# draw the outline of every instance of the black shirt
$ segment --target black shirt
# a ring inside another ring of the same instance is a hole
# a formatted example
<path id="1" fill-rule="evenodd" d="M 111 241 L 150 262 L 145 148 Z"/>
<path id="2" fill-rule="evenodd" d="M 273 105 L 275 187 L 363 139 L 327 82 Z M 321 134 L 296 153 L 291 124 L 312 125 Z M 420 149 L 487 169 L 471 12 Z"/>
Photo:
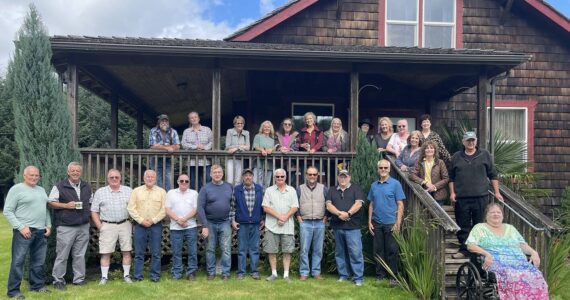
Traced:
<path id="1" fill-rule="evenodd" d="M 351 184 L 348 188 L 343 191 L 338 187 L 330 188 L 326 198 L 327 203 L 329 201 L 340 211 L 348 212 L 357 200 L 364 201 L 362 189 L 357 184 Z M 336 215 L 332 215 L 331 226 L 334 229 L 360 229 L 362 222 L 363 214 L 363 210 L 362 208 L 352 215 L 349 221 L 344 221 L 340 219 Z"/>

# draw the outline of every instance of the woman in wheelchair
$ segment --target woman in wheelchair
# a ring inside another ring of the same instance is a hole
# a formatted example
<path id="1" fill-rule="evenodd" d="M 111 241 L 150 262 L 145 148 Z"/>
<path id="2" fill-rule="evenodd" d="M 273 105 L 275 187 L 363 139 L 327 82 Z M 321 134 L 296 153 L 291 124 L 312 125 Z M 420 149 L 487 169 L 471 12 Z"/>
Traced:
<path id="1" fill-rule="evenodd" d="M 481 223 L 474 226 L 466 242 L 467 247 L 470 252 L 480 254 L 485 257 L 483 268 L 495 274 L 497 282 L 497 287 L 500 299 L 548 299 L 548 288 L 543 276 L 539 270 L 540 260 L 538 253 L 527 244 L 515 227 L 509 224 L 503 224 L 503 210 L 497 203 L 490 203 L 485 210 L 485 223 Z M 531 255 L 528 261 L 526 255 Z"/>

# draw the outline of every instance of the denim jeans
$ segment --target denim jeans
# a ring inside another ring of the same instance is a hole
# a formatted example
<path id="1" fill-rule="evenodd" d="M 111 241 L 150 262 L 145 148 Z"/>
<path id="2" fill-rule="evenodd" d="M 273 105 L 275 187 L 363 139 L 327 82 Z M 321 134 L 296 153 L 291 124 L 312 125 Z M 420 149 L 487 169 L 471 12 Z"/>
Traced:
<path id="1" fill-rule="evenodd" d="M 237 185 L 237 184 L 241 183 L 241 175 L 243 168 L 243 161 L 240 159 L 227 159 L 226 162 L 225 177 L 227 182 L 233 185 Z"/>
<path id="2" fill-rule="evenodd" d="M 200 191 L 201 187 L 205 185 L 204 180 L 204 175 L 205 177 L 206 183 L 210 182 L 211 180 L 211 167 L 212 166 L 209 165 L 205 166 L 188 166 L 189 170 L 188 175 L 189 173 L 190 179 L 190 188 L 194 189 L 198 192 Z"/>
<path id="3" fill-rule="evenodd" d="M 20 234 L 19 230 L 13 230 L 12 251 L 12 258 L 9 275 L 7 290 L 7 296 L 14 296 L 20 293 L 20 287 L 23 276 L 24 261 L 29 251 L 30 256 L 29 267 L 29 278 L 30 290 L 38 290 L 44 286 L 44 273 L 43 266 L 45 261 L 47 245 L 46 239 L 44 235 L 45 231 L 42 229 L 34 229 L 30 228 L 32 235 L 30 239 L 26 239 Z"/>
<path id="4" fill-rule="evenodd" d="M 151 227 L 145 227 L 139 224 L 136 224 L 134 230 L 135 249 L 134 272 L 134 278 L 138 280 L 143 280 L 144 258 L 146 249 L 150 240 L 151 250 L 151 268 L 150 275 L 151 279 L 156 280 L 160 279 L 161 263 L 161 251 L 162 229 L 162 223 L 153 224 Z"/>
<path id="5" fill-rule="evenodd" d="M 268 170 L 264 172 L 263 169 L 258 168 L 254 168 L 253 171 L 254 172 L 253 177 L 254 182 L 258 184 L 263 186 L 265 188 L 269 187 L 271 184 L 273 172 L 272 170 Z"/>
<path id="6" fill-rule="evenodd" d="M 181 230 L 171 230 L 170 232 L 172 251 L 172 267 L 171 271 L 173 277 L 179 279 L 182 275 L 183 268 L 182 259 L 182 252 L 184 243 L 184 239 L 187 243 L 188 255 L 188 266 L 187 270 L 186 275 L 190 275 L 197 271 L 197 227 Z"/>
<path id="7" fill-rule="evenodd" d="M 171 158 L 163 158 L 159 157 L 155 162 L 155 158 L 151 158 L 150 164 L 150 168 L 156 171 L 157 181 L 157 185 L 163 188 L 168 192 L 171 188 L 172 177 L 171 170 Z M 164 181 L 162 180 L 164 176 Z"/>
<path id="8" fill-rule="evenodd" d="M 364 263 L 362 248 L 361 234 L 360 229 L 334 229 L 335 245 L 335 258 L 337 265 L 337 267 L 340 278 L 347 279 L 350 275 L 350 271 L 352 271 L 352 278 L 355 283 L 363 281 Z"/>
<path id="9" fill-rule="evenodd" d="M 310 271 L 311 275 L 314 276 L 320 275 L 321 271 L 321 261 L 322 257 L 325 228 L 323 220 L 304 220 L 300 225 L 300 276 L 308 276 Z M 311 267 L 309 270 L 309 251 L 312 250 L 311 261 Z"/>
<path id="10" fill-rule="evenodd" d="M 394 274 L 398 274 L 399 250 L 398 245 L 393 235 L 392 229 L 395 224 L 381 224 L 373 221 L 374 228 L 373 247 L 374 255 L 374 259 L 376 263 L 376 276 L 380 278 L 385 278 L 389 275 L 385 269 L 380 263 L 376 261 L 376 256 L 381 257 L 388 265 Z"/>
<path id="11" fill-rule="evenodd" d="M 231 239 L 232 231 L 229 220 L 221 223 L 216 223 L 208 222 L 208 231 L 206 260 L 207 268 L 207 275 L 215 275 L 216 263 L 216 248 L 219 243 L 222 253 L 221 257 L 222 275 L 225 276 L 229 276 L 231 267 Z"/>
<path id="12" fill-rule="evenodd" d="M 251 274 L 258 274 L 257 268 L 259 260 L 259 246 L 260 238 L 259 223 L 241 223 L 238 232 L 237 230 L 238 246 L 238 268 L 237 275 L 245 275 L 247 267 L 246 262 L 247 255 L 249 254 L 250 258 L 250 262 Z"/>

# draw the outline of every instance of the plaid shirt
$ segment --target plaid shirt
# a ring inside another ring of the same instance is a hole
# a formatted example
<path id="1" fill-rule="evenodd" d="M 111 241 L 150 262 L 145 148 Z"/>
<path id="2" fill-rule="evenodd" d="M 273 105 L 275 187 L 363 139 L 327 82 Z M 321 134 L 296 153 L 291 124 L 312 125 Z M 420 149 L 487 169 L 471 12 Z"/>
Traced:
<path id="1" fill-rule="evenodd" d="M 163 135 L 159 127 L 154 127 L 150 129 L 149 138 L 149 144 L 150 146 L 158 144 L 161 145 L 179 145 L 180 143 L 179 137 L 176 130 L 171 128 L 168 129 L 165 135 Z"/>
<path id="2" fill-rule="evenodd" d="M 129 217 L 127 206 L 131 195 L 132 189 L 129 187 L 121 185 L 118 191 L 114 191 L 108 186 L 100 188 L 95 193 L 91 207 L 91 211 L 100 213 L 100 217 L 102 221 L 115 222 L 121 222 Z"/>
<path id="3" fill-rule="evenodd" d="M 195 130 L 191 127 L 184 130 L 182 139 L 181 144 L 183 149 L 188 150 L 197 150 L 198 143 L 204 146 L 204 150 L 212 150 L 212 133 L 211 129 L 205 126 L 200 126 L 199 130 Z M 198 166 L 210 165 L 210 160 L 198 159 Z M 196 159 L 189 159 L 189 166 L 196 166 Z"/>
<path id="4" fill-rule="evenodd" d="M 255 187 L 253 184 L 250 189 L 247 189 L 244 184 L 244 194 L 246 202 L 246 205 L 248 209 L 250 218 L 252 216 L 252 212 L 254 208 L 255 202 L 255 195 L 256 197 L 255 191 Z"/>

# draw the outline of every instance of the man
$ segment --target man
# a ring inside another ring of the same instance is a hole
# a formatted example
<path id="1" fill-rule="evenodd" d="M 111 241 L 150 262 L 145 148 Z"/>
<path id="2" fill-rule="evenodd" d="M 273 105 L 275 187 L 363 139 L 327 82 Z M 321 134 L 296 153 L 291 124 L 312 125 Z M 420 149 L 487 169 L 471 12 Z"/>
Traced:
<path id="1" fill-rule="evenodd" d="M 348 170 L 340 170 L 338 177 L 338 187 L 329 189 L 327 196 L 326 205 L 328 211 L 332 214 L 331 223 L 335 239 L 335 258 L 339 275 L 339 282 L 347 281 L 349 277 L 349 270 L 352 270 L 352 279 L 356 286 L 361 286 L 363 282 L 364 262 L 361 237 L 360 226 L 362 222 L 363 214 L 360 209 L 363 205 L 364 199 L 360 186 L 350 183 L 351 177 Z"/>
<path id="2" fill-rule="evenodd" d="M 404 209 L 404 204 L 405 196 L 400 182 L 390 176 L 390 164 L 388 160 L 383 159 L 377 162 L 379 180 L 372 184 L 367 198 L 369 202 L 368 221 L 368 225 L 369 231 L 373 238 L 374 259 L 380 258 L 384 260 L 394 274 L 397 274 L 399 251 L 398 246 L 393 234 L 397 234 L 400 230 Z M 376 263 L 376 274 L 377 280 L 382 280 L 388 277 L 387 272 L 377 260 Z M 395 278 L 390 281 L 390 285 L 397 285 Z"/>
<path id="3" fill-rule="evenodd" d="M 305 184 L 300 185 L 297 189 L 297 195 L 299 199 L 299 209 L 296 214 L 297 221 L 299 222 L 300 232 L 300 281 L 306 281 L 310 272 L 313 277 L 318 280 L 322 280 L 321 271 L 321 264 L 325 231 L 325 223 L 326 219 L 325 212 L 325 200 L 328 189 L 322 184 L 317 182 L 319 171 L 316 167 L 311 166 L 306 169 L 305 176 Z M 311 266 L 309 271 L 309 250 L 312 249 Z"/>
<path id="4" fill-rule="evenodd" d="M 195 190 L 190 189 L 190 180 L 187 174 L 181 174 L 178 178 L 178 189 L 169 190 L 166 196 L 166 213 L 170 219 L 170 237 L 172 248 L 172 277 L 176 280 L 181 279 L 183 270 L 182 257 L 182 251 L 185 240 L 187 244 L 188 258 L 188 267 L 186 273 L 187 280 L 194 280 L 197 269 L 197 225 L 196 221 L 198 194 Z"/>
<path id="5" fill-rule="evenodd" d="M 466 247 L 465 242 L 472 228 L 475 224 L 483 222 L 484 218 L 484 211 L 488 201 L 489 180 L 490 180 L 496 197 L 499 201 L 504 201 L 499 189 L 498 174 L 495 168 L 491 154 L 487 150 L 477 148 L 477 138 L 475 132 L 469 131 L 464 133 L 463 140 L 464 150 L 456 152 L 451 159 L 451 166 L 449 172 L 450 201 L 455 204 L 455 214 L 457 223 L 461 229 L 458 231 L 457 236 L 460 246 L 459 252 L 452 256 L 457 259 L 466 258 L 468 251 Z"/>
<path id="6" fill-rule="evenodd" d="M 230 221 L 233 217 L 231 214 L 231 204 L 233 189 L 229 183 L 223 181 L 224 172 L 220 165 L 213 165 L 211 169 L 211 175 L 212 181 L 208 183 L 200 190 L 198 198 L 198 211 L 199 217 L 203 224 L 202 233 L 203 238 L 207 238 L 207 250 L 206 254 L 207 272 L 207 279 L 212 281 L 215 277 L 216 261 L 216 249 L 219 244 L 221 252 L 222 280 L 226 281 L 230 278 L 231 260 L 231 233 L 232 233 Z"/>
<path id="7" fill-rule="evenodd" d="M 182 140 L 182 147 L 186 150 L 195 150 L 199 151 L 208 150 L 212 150 L 212 144 L 213 140 L 212 136 L 212 132 L 210 128 L 200 124 L 200 119 L 198 113 L 192 110 L 188 115 L 190 127 L 184 130 Z M 193 180 L 191 187 L 195 187 L 199 191 L 203 185 L 205 180 L 206 183 L 211 181 L 210 173 L 211 173 L 210 161 L 207 159 L 199 159 L 196 163 L 196 159 L 193 158 L 189 160 L 189 172 L 190 176 Z"/>
<path id="8" fill-rule="evenodd" d="M 129 215 L 127 208 L 132 191 L 130 187 L 121 185 L 121 174 L 119 170 L 115 169 L 110 169 L 107 174 L 107 186 L 98 189 L 95 193 L 91 207 L 91 217 L 99 233 L 99 247 L 101 271 L 100 285 L 106 284 L 108 280 L 108 274 L 110 263 L 111 254 L 115 251 L 117 240 L 119 243 L 122 255 L 123 279 L 126 283 L 132 283 L 130 276 L 131 255 L 132 247 L 132 224 L 128 221 Z"/>
<path id="9" fill-rule="evenodd" d="M 290 282 L 289 273 L 291 254 L 294 250 L 295 243 L 294 236 L 294 221 L 293 217 L 299 206 L 297 195 L 295 189 L 286 184 L 286 171 L 283 169 L 277 169 L 274 173 L 274 180 L 275 184 L 267 189 L 264 196 L 262 204 L 266 217 L 266 229 L 264 239 L 264 250 L 268 255 L 272 273 L 267 279 L 267 281 L 273 281 L 278 278 L 277 271 L 277 255 L 280 249 L 283 254 L 284 281 Z"/>
<path id="10" fill-rule="evenodd" d="M 246 273 L 246 260 L 248 253 L 250 258 L 250 269 L 252 278 L 256 280 L 261 279 L 257 270 L 259 259 L 259 252 L 260 230 L 264 225 L 264 214 L 262 206 L 263 196 L 263 186 L 253 183 L 253 173 L 251 169 L 245 169 L 242 173 L 242 178 L 241 183 L 235 186 L 233 194 L 233 207 L 235 210 L 235 216 L 232 225 L 233 229 L 237 231 L 238 245 L 238 267 L 237 276 L 238 280 L 243 279 Z"/>
<path id="11" fill-rule="evenodd" d="M 170 127 L 168 115 L 162 114 L 157 117 L 158 122 L 156 127 L 151 128 L 149 135 L 149 145 L 151 149 L 172 152 L 180 150 L 180 144 L 179 137 L 176 130 Z M 150 164 L 150 168 L 156 171 L 157 175 L 157 185 L 168 190 L 171 188 L 172 175 L 171 172 L 171 159 L 166 157 L 159 156 L 158 159 L 151 158 Z"/>
<path id="12" fill-rule="evenodd" d="M 46 239 L 51 233 L 51 220 L 49 212 L 46 207 L 48 200 L 47 194 L 43 188 L 37 185 L 40 178 L 39 169 L 34 166 L 29 166 L 24 169 L 23 176 L 24 182 L 14 185 L 9 191 L 7 195 L 3 213 L 13 229 L 12 250 L 12 258 L 7 288 L 7 296 L 11 298 L 24 299 L 24 295 L 20 291 L 20 286 L 23 276 L 23 268 L 26 257 L 29 252 L 29 274 L 28 278 L 30 290 L 34 292 L 45 293 L 50 292 L 44 285 L 44 272 L 43 267 L 45 260 L 47 246 Z"/>
<path id="13" fill-rule="evenodd" d="M 152 170 L 145 170 L 143 179 L 145 184 L 134 189 L 129 200 L 127 208 L 130 215 L 137 223 L 134 227 L 135 257 L 134 272 L 134 281 L 143 281 L 144 254 L 150 240 L 152 258 L 151 263 L 150 277 L 152 282 L 159 282 L 160 278 L 161 256 L 162 225 L 161 222 L 165 215 L 165 211 L 166 191 L 156 185 L 156 172 Z"/>
<path id="14" fill-rule="evenodd" d="M 54 287 L 59 290 L 64 290 L 66 283 L 64 279 L 67 268 L 67 263 L 70 252 L 72 257 L 73 281 L 74 285 L 83 285 L 86 283 L 85 278 L 85 256 L 89 240 L 90 203 L 92 196 L 92 189 L 90 185 L 81 179 L 82 173 L 82 166 L 77 162 L 71 162 L 67 168 L 68 178 L 57 183 L 52 189 L 49 196 L 49 206 L 54 209 L 55 225 L 57 226 L 56 233 L 56 257 L 53 268 L 52 274 Z"/>

